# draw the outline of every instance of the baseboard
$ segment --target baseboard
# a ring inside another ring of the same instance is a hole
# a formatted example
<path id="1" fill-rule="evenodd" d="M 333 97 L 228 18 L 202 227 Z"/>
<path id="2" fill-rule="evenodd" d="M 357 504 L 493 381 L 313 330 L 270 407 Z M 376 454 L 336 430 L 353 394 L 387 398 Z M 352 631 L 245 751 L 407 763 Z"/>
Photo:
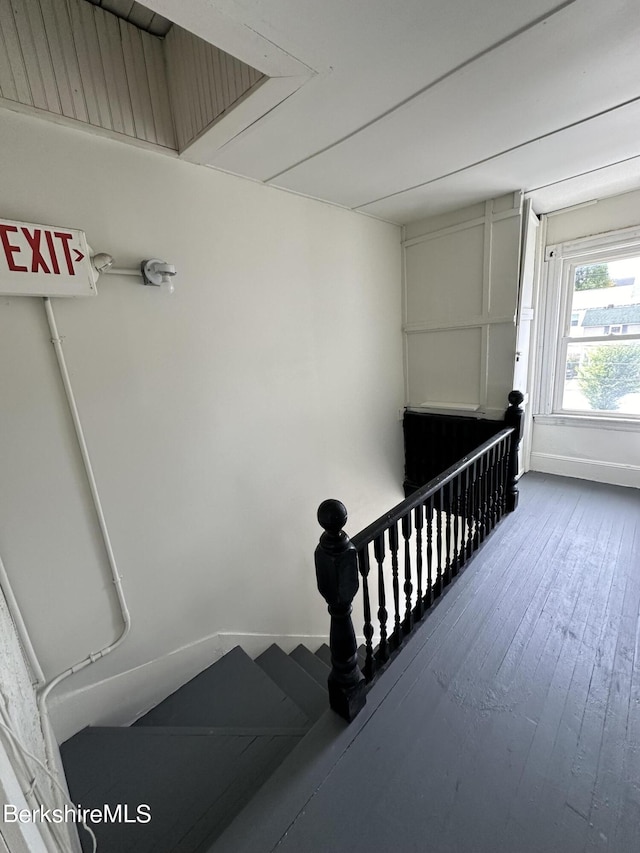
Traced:
<path id="1" fill-rule="evenodd" d="M 129 725 L 165 698 L 236 646 L 241 646 L 251 658 L 255 658 L 273 643 L 277 643 L 287 653 L 301 643 L 313 650 L 328 640 L 326 636 L 312 635 L 287 635 L 221 632 L 203 638 L 124 672 L 82 688 L 54 695 L 50 701 L 50 714 L 54 730 L 59 742 L 63 742 L 88 725 L 119 726 Z"/>
<path id="2" fill-rule="evenodd" d="M 273 643 L 278 644 L 285 653 L 289 653 L 300 644 L 307 646 L 311 651 L 315 651 L 319 646 L 328 641 L 327 635 L 288 635 L 245 633 L 220 632 L 218 636 L 223 655 L 239 645 L 249 656 L 254 659 Z"/>
<path id="3" fill-rule="evenodd" d="M 537 452 L 532 452 L 530 459 L 530 470 L 621 486 L 640 488 L 640 466 L 592 460 L 583 458 Z"/>

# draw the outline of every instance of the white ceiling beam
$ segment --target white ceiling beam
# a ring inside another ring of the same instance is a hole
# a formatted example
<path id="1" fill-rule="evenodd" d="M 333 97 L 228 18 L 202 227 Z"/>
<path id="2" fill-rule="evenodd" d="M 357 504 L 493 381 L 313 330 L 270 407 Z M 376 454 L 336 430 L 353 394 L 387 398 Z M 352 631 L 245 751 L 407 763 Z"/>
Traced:
<path id="1" fill-rule="evenodd" d="M 261 35 L 259 31 L 238 19 L 220 10 L 220 4 L 214 5 L 206 0 L 145 0 L 145 5 L 150 9 L 255 68 L 270 77 L 283 77 L 312 76 L 314 72 L 312 68 Z"/>
<path id="2" fill-rule="evenodd" d="M 623 108 L 551 135 L 454 173 L 363 206 L 360 211 L 401 223 L 475 203 L 489 197 L 489 191 L 495 195 L 521 189 L 526 191 L 545 184 L 554 184 L 631 158 L 629 170 L 640 167 L 640 159 L 634 159 L 638 152 L 638 128 L 640 124 L 640 100 Z M 532 185 L 531 175 L 536 175 L 537 183 Z"/>

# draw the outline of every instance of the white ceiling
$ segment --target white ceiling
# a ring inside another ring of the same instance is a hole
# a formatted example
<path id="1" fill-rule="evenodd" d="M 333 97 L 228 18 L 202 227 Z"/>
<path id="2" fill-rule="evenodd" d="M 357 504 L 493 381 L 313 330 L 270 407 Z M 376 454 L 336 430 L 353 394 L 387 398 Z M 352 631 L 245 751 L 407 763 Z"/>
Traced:
<path id="1" fill-rule="evenodd" d="M 401 223 L 520 189 L 530 192 L 538 213 L 640 186 L 640 3 L 636 0 L 483 0 L 231 0 L 146 0 L 147 6 L 270 75 L 295 78 L 303 82 L 292 95 L 208 157 L 209 165 Z"/>
<path id="2" fill-rule="evenodd" d="M 94 5 L 100 6 L 106 11 L 110 12 L 153 35 L 162 36 L 166 35 L 171 26 L 171 22 L 142 5 L 134 0 L 87 0 Z"/>

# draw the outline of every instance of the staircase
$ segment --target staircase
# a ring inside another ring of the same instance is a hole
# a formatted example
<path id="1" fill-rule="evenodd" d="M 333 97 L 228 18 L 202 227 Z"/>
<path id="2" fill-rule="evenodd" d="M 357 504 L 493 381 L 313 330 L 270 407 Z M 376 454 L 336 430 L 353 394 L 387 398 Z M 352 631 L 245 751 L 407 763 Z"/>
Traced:
<path id="1" fill-rule="evenodd" d="M 84 808 L 109 808 L 112 815 L 120 803 L 122 822 L 90 823 L 97 837 L 99 853 L 204 853 L 328 708 L 327 680 L 330 670 L 330 651 L 325 644 L 314 654 L 301 644 L 288 655 L 274 644 L 253 661 L 238 647 L 187 683 L 129 727 L 87 727 L 62 745 L 61 752 L 72 800 Z M 92 850 L 88 834 L 79 830 L 84 851 Z M 137 813 L 141 804 L 150 807 Z"/>

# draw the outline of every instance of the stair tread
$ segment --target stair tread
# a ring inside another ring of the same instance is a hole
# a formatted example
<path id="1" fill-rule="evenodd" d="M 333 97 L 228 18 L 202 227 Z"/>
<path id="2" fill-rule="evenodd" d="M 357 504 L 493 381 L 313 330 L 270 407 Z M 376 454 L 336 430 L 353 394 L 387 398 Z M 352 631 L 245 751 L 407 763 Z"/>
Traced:
<path id="1" fill-rule="evenodd" d="M 97 808 L 107 804 L 113 810 L 120 803 L 129 805 L 129 818 L 135 817 L 138 804 L 149 804 L 153 820 L 147 823 L 101 823 L 92 826 L 97 836 L 99 850 L 123 853 L 195 853 L 211 843 L 233 819 L 301 738 L 303 734 L 210 734 L 207 728 L 166 727 L 162 730 L 142 726 L 135 728 L 90 728 L 82 731 L 62 745 L 61 750 L 72 799 L 86 808 Z"/>
<path id="2" fill-rule="evenodd" d="M 316 650 L 315 655 L 329 667 L 332 667 L 331 658 L 331 652 L 329 647 L 325 642 Z M 365 664 L 366 658 L 366 646 L 362 643 L 357 650 L 358 665 L 362 668 Z"/>
<path id="3" fill-rule="evenodd" d="M 311 675 L 323 688 L 327 689 L 327 680 L 331 669 L 319 658 L 303 645 L 299 645 L 290 653 L 290 657 Z"/>
<path id="4" fill-rule="evenodd" d="M 319 685 L 317 681 L 292 658 L 285 653 L 279 646 L 273 644 L 257 658 L 256 662 L 265 672 L 304 712 L 313 721 L 319 718 L 328 708 L 328 697 L 326 688 Z"/>
<path id="5" fill-rule="evenodd" d="M 331 652 L 329 647 L 325 642 L 317 649 L 315 653 L 317 657 L 325 663 L 328 667 L 332 667 L 331 658 Z"/>
<path id="6" fill-rule="evenodd" d="M 269 678 L 265 672 L 237 646 L 206 670 L 181 687 L 136 722 L 134 727 L 159 726 L 246 726 L 302 727 L 310 724 L 307 715 Z"/>

